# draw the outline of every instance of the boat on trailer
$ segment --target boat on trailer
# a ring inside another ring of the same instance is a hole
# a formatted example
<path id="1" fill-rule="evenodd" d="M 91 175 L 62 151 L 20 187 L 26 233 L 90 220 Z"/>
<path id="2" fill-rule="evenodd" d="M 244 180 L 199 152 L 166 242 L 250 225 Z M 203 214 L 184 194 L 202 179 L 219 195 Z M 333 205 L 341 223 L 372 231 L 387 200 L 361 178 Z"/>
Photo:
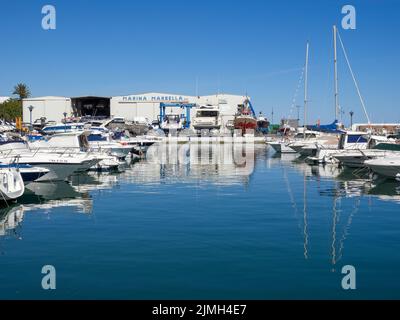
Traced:
<path id="1" fill-rule="evenodd" d="M 243 135 L 252 132 L 254 133 L 257 127 L 257 118 L 256 118 L 254 110 L 249 99 L 247 99 L 244 104 L 239 107 L 238 114 L 237 113 L 234 119 L 234 129 L 238 130 L 242 130 L 241 131 Z"/>

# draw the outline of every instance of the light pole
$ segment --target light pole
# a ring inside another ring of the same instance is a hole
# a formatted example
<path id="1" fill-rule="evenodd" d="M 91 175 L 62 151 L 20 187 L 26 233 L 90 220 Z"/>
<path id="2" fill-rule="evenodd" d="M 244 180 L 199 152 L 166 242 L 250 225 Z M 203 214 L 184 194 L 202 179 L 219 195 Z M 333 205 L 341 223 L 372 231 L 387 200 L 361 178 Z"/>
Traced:
<path id="1" fill-rule="evenodd" d="M 33 128 L 32 127 L 32 112 L 34 108 L 31 104 L 28 108 L 30 112 L 30 130 L 31 132 Z"/>
<path id="2" fill-rule="evenodd" d="M 271 118 L 271 122 L 273 125 L 274 121 L 274 109 L 272 106 Z"/>
<path id="3" fill-rule="evenodd" d="M 350 114 L 351 126 L 352 128 L 353 122 L 353 117 L 354 113 L 355 112 L 351 111 L 348 113 Z"/>

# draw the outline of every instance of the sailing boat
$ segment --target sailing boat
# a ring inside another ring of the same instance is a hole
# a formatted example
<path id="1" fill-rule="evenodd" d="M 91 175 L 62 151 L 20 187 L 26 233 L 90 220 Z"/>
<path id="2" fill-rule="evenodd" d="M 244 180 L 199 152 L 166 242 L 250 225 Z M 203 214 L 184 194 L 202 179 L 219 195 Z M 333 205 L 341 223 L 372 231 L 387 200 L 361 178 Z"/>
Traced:
<path id="1" fill-rule="evenodd" d="M 336 131 L 340 134 L 338 141 L 335 145 L 330 144 L 326 145 L 319 143 L 315 145 L 316 151 L 315 156 L 311 156 L 306 159 L 307 163 L 313 164 L 338 163 L 338 161 L 335 156 L 343 153 L 352 152 L 356 149 L 366 149 L 368 145 L 368 141 L 364 136 L 365 132 L 348 131 L 342 130 L 333 130 L 332 134 Z M 335 124 L 339 127 L 340 125 L 337 121 L 340 108 L 339 103 L 337 67 L 337 35 L 339 39 L 343 53 L 358 94 L 363 109 L 369 124 L 370 122 L 369 117 L 366 111 L 365 105 L 352 69 L 345 49 L 336 26 L 333 26 L 334 62 L 334 83 L 335 115 L 336 119 L 333 125 Z"/>

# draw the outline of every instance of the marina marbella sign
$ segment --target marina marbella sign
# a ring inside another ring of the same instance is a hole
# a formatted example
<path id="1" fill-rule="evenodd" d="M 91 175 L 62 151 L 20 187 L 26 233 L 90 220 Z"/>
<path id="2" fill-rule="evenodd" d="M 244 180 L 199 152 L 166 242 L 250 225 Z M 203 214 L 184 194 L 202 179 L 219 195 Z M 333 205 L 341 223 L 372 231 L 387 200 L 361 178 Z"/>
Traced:
<path id="1" fill-rule="evenodd" d="M 167 103 L 173 103 L 175 102 L 180 103 L 187 102 L 189 101 L 188 97 L 177 95 L 163 95 L 156 94 L 152 95 L 137 95 L 123 96 L 122 98 L 122 102 L 125 103 L 146 102 L 151 103 L 151 102 L 160 103 L 162 102 Z"/>

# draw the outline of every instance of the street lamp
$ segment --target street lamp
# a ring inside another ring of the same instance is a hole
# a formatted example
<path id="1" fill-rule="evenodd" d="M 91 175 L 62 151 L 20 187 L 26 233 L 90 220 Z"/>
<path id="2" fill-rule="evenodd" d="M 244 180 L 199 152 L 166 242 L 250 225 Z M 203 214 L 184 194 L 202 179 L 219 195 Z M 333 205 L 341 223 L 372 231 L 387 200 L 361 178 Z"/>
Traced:
<path id="1" fill-rule="evenodd" d="M 350 116 L 351 120 L 350 118 L 351 122 L 351 128 L 353 124 L 353 117 L 354 113 L 355 112 L 351 111 L 349 112 Z"/>
<path id="2" fill-rule="evenodd" d="M 32 131 L 32 112 L 34 108 L 31 104 L 28 108 L 28 109 L 30 112 L 30 131 Z"/>

